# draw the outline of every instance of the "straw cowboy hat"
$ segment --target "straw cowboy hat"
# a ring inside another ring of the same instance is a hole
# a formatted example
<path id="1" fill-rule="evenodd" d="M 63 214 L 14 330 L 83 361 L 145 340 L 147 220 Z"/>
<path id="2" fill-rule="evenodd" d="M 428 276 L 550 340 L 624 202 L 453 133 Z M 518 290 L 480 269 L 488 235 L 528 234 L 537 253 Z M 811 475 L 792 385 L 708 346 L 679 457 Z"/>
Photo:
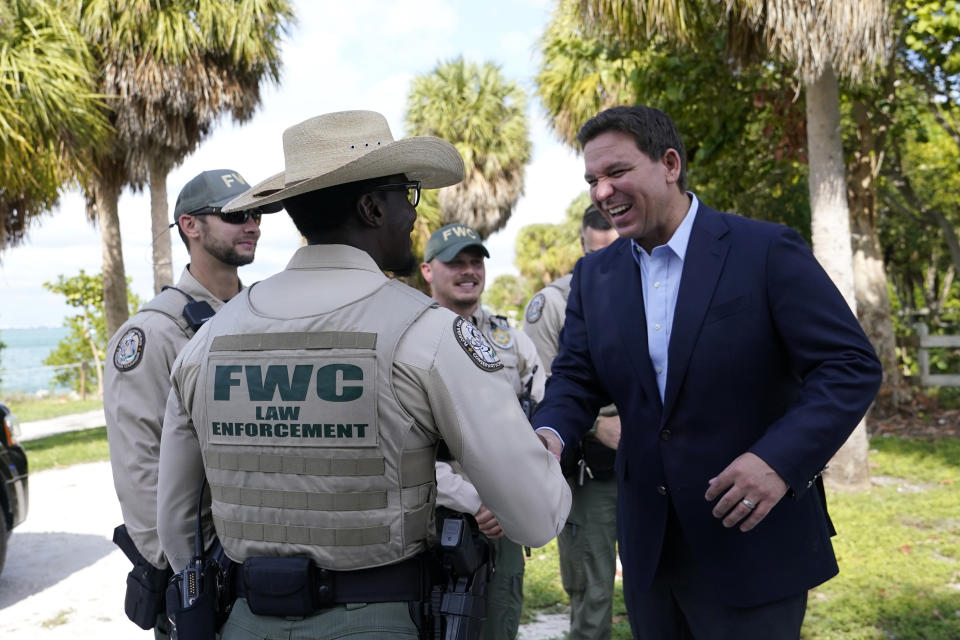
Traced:
<path id="1" fill-rule="evenodd" d="M 409 180 L 420 180 L 423 188 L 438 188 L 458 183 L 464 178 L 464 164 L 456 148 L 447 141 L 433 137 L 416 137 L 394 140 L 386 120 L 381 114 L 370 111 L 344 111 L 317 116 L 286 129 L 283 135 L 285 170 L 252 187 L 222 208 L 224 212 L 250 209 L 316 190 L 347 183 L 395 174 L 405 174 Z"/>

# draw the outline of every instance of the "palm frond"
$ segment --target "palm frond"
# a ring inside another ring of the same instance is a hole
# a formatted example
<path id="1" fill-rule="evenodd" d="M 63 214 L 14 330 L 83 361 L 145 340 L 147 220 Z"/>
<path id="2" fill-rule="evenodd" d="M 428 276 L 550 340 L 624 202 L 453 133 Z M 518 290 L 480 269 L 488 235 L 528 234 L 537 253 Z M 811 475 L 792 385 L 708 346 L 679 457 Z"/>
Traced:
<path id="1" fill-rule="evenodd" d="M 491 63 L 475 64 L 461 58 L 439 64 L 434 70 L 413 80 L 408 98 L 406 118 L 407 134 L 440 137 L 453 143 L 463 157 L 466 167 L 466 178 L 462 183 L 439 191 L 438 201 L 443 223 L 458 221 L 473 227 L 484 237 L 504 226 L 522 192 L 524 169 L 530 158 L 529 124 L 526 115 L 526 94 L 516 83 L 503 78 L 498 66 Z"/>

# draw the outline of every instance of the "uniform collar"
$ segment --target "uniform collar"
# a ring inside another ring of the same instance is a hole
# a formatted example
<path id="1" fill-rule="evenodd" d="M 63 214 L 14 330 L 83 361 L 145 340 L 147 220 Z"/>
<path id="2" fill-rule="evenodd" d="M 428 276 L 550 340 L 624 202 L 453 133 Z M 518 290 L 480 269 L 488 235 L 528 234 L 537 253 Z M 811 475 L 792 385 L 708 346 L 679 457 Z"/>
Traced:
<path id="1" fill-rule="evenodd" d="M 368 253 L 355 247 L 338 244 L 324 244 L 320 245 L 307 245 L 298 249 L 286 266 L 286 270 L 311 270 L 327 268 L 342 269 L 346 268 L 355 269 L 377 273 L 383 275 L 382 271 Z"/>
<path id="2" fill-rule="evenodd" d="M 189 271 L 189 264 L 183 270 L 179 279 L 176 285 L 177 288 L 187 293 L 195 299 L 208 302 L 215 311 L 219 309 L 225 302 L 218 298 L 203 286 Z M 239 281 L 239 289 L 243 290 L 243 284 Z"/>

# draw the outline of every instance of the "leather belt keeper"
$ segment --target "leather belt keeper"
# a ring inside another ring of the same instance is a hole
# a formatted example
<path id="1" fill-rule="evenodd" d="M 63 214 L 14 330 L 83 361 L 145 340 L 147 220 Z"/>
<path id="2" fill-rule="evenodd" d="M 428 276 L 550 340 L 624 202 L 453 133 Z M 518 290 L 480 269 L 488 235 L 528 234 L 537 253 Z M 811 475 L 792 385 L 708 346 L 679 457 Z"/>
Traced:
<path id="1" fill-rule="evenodd" d="M 254 614 L 261 615 L 309 615 L 315 612 L 338 604 L 413 601 L 421 600 L 430 590 L 430 577 L 428 568 L 422 558 L 416 557 L 391 565 L 351 571 L 335 571 L 317 567 L 303 558 L 260 558 L 247 558 L 238 574 L 235 586 L 236 596 L 246 598 Z M 254 574 L 248 568 L 275 563 L 276 569 L 272 572 L 278 577 L 285 571 L 289 571 L 289 575 L 283 577 L 283 582 L 290 584 L 306 583 L 311 595 L 310 611 L 301 609 L 299 604 L 291 603 L 297 612 L 291 613 L 286 608 L 284 613 L 260 612 L 253 609 L 253 602 L 264 596 L 275 600 L 277 593 L 264 593 L 263 586 L 256 581 L 246 579 Z"/>

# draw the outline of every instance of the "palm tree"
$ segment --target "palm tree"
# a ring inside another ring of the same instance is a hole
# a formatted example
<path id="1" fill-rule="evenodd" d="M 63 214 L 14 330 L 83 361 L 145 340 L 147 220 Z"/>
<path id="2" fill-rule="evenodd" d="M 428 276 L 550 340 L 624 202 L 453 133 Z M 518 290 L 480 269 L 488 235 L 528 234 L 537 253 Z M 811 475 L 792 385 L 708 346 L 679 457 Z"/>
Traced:
<path id="1" fill-rule="evenodd" d="M 440 137 L 453 143 L 463 157 L 467 174 L 463 182 L 440 190 L 438 197 L 439 223 L 461 222 L 474 228 L 484 237 L 504 226 L 523 192 L 524 171 L 531 152 L 525 93 L 517 84 L 504 78 L 498 66 L 489 62 L 480 65 L 465 61 L 462 57 L 451 61 L 439 63 L 435 69 L 414 79 L 407 102 L 406 125 L 408 135 L 426 135 Z"/>
<path id="2" fill-rule="evenodd" d="M 116 202 L 125 183 L 138 188 L 150 183 L 156 290 L 172 281 L 166 195 L 166 175 L 208 134 L 219 115 L 228 110 L 236 121 L 249 120 L 260 101 L 260 82 L 279 80 L 279 40 L 292 22 L 292 10 L 287 0 L 232 0 L 228 2 L 201 2 L 197 0 L 134 0 L 120 5 L 110 0 L 84 0 L 80 23 L 100 67 L 101 90 L 109 96 L 110 117 L 117 133 L 97 158 L 98 177 L 87 184 L 89 211 L 99 218 L 104 254 L 103 270 L 108 329 L 111 334 L 127 317 L 124 273 Z"/>
<path id="3" fill-rule="evenodd" d="M 541 39 L 541 66 L 537 77 L 538 95 L 552 117 L 553 128 L 564 141 L 573 146 L 579 126 L 598 111 L 614 104 L 641 102 L 669 112 L 682 127 L 693 181 L 715 205 L 747 215 L 786 223 L 809 232 L 809 191 L 807 187 L 805 101 L 797 100 L 792 65 L 771 59 L 731 67 L 728 63 L 726 31 L 696 38 L 695 48 L 688 43 L 670 41 L 659 35 L 636 43 L 637 48 L 603 46 L 579 33 L 581 21 L 579 1 L 562 3 Z M 901 43 L 926 33 L 918 26 L 900 29 L 899 46 L 891 47 L 883 75 L 868 86 L 863 84 L 845 91 L 853 127 L 844 128 L 858 318 L 884 364 L 884 398 L 896 405 L 906 394 L 899 368 L 883 254 L 877 229 L 876 188 L 879 173 L 890 160 L 889 135 L 894 128 L 893 113 L 882 105 L 903 104 L 894 94 L 900 71 L 894 60 L 905 52 L 921 59 Z M 701 21 L 719 23 L 723 8 L 717 5 L 714 16 L 697 15 Z M 727 158 L 744 169 L 731 177 Z M 751 132 L 761 133 L 764 142 L 744 136 Z M 684 82 L 677 83 L 675 69 L 682 69 Z M 900 15 L 895 24 L 913 23 Z M 743 157 L 741 148 L 750 148 L 755 151 Z"/>
<path id="4" fill-rule="evenodd" d="M 102 102 L 96 94 L 92 62 L 83 39 L 72 20 L 59 3 L 39 0 L 12 0 L 0 4 L 0 249 L 20 243 L 34 218 L 55 206 L 62 188 L 84 172 L 86 152 L 98 145 L 108 130 Z"/>
<path id="5" fill-rule="evenodd" d="M 806 91 L 806 114 L 813 251 L 852 308 L 856 310 L 849 210 L 847 201 L 844 159 L 840 125 L 838 72 L 855 81 L 869 73 L 888 47 L 889 0 L 726 0 L 725 24 L 711 26 L 727 29 L 730 55 L 739 62 L 753 59 L 766 50 L 794 64 Z M 581 0 L 582 15 L 588 31 L 607 41 L 638 42 L 656 32 L 671 33 L 683 40 L 705 26 L 698 23 L 702 0 Z M 831 478 L 845 485 L 866 485 L 868 478 L 866 427 L 862 422 L 832 463 Z"/>

